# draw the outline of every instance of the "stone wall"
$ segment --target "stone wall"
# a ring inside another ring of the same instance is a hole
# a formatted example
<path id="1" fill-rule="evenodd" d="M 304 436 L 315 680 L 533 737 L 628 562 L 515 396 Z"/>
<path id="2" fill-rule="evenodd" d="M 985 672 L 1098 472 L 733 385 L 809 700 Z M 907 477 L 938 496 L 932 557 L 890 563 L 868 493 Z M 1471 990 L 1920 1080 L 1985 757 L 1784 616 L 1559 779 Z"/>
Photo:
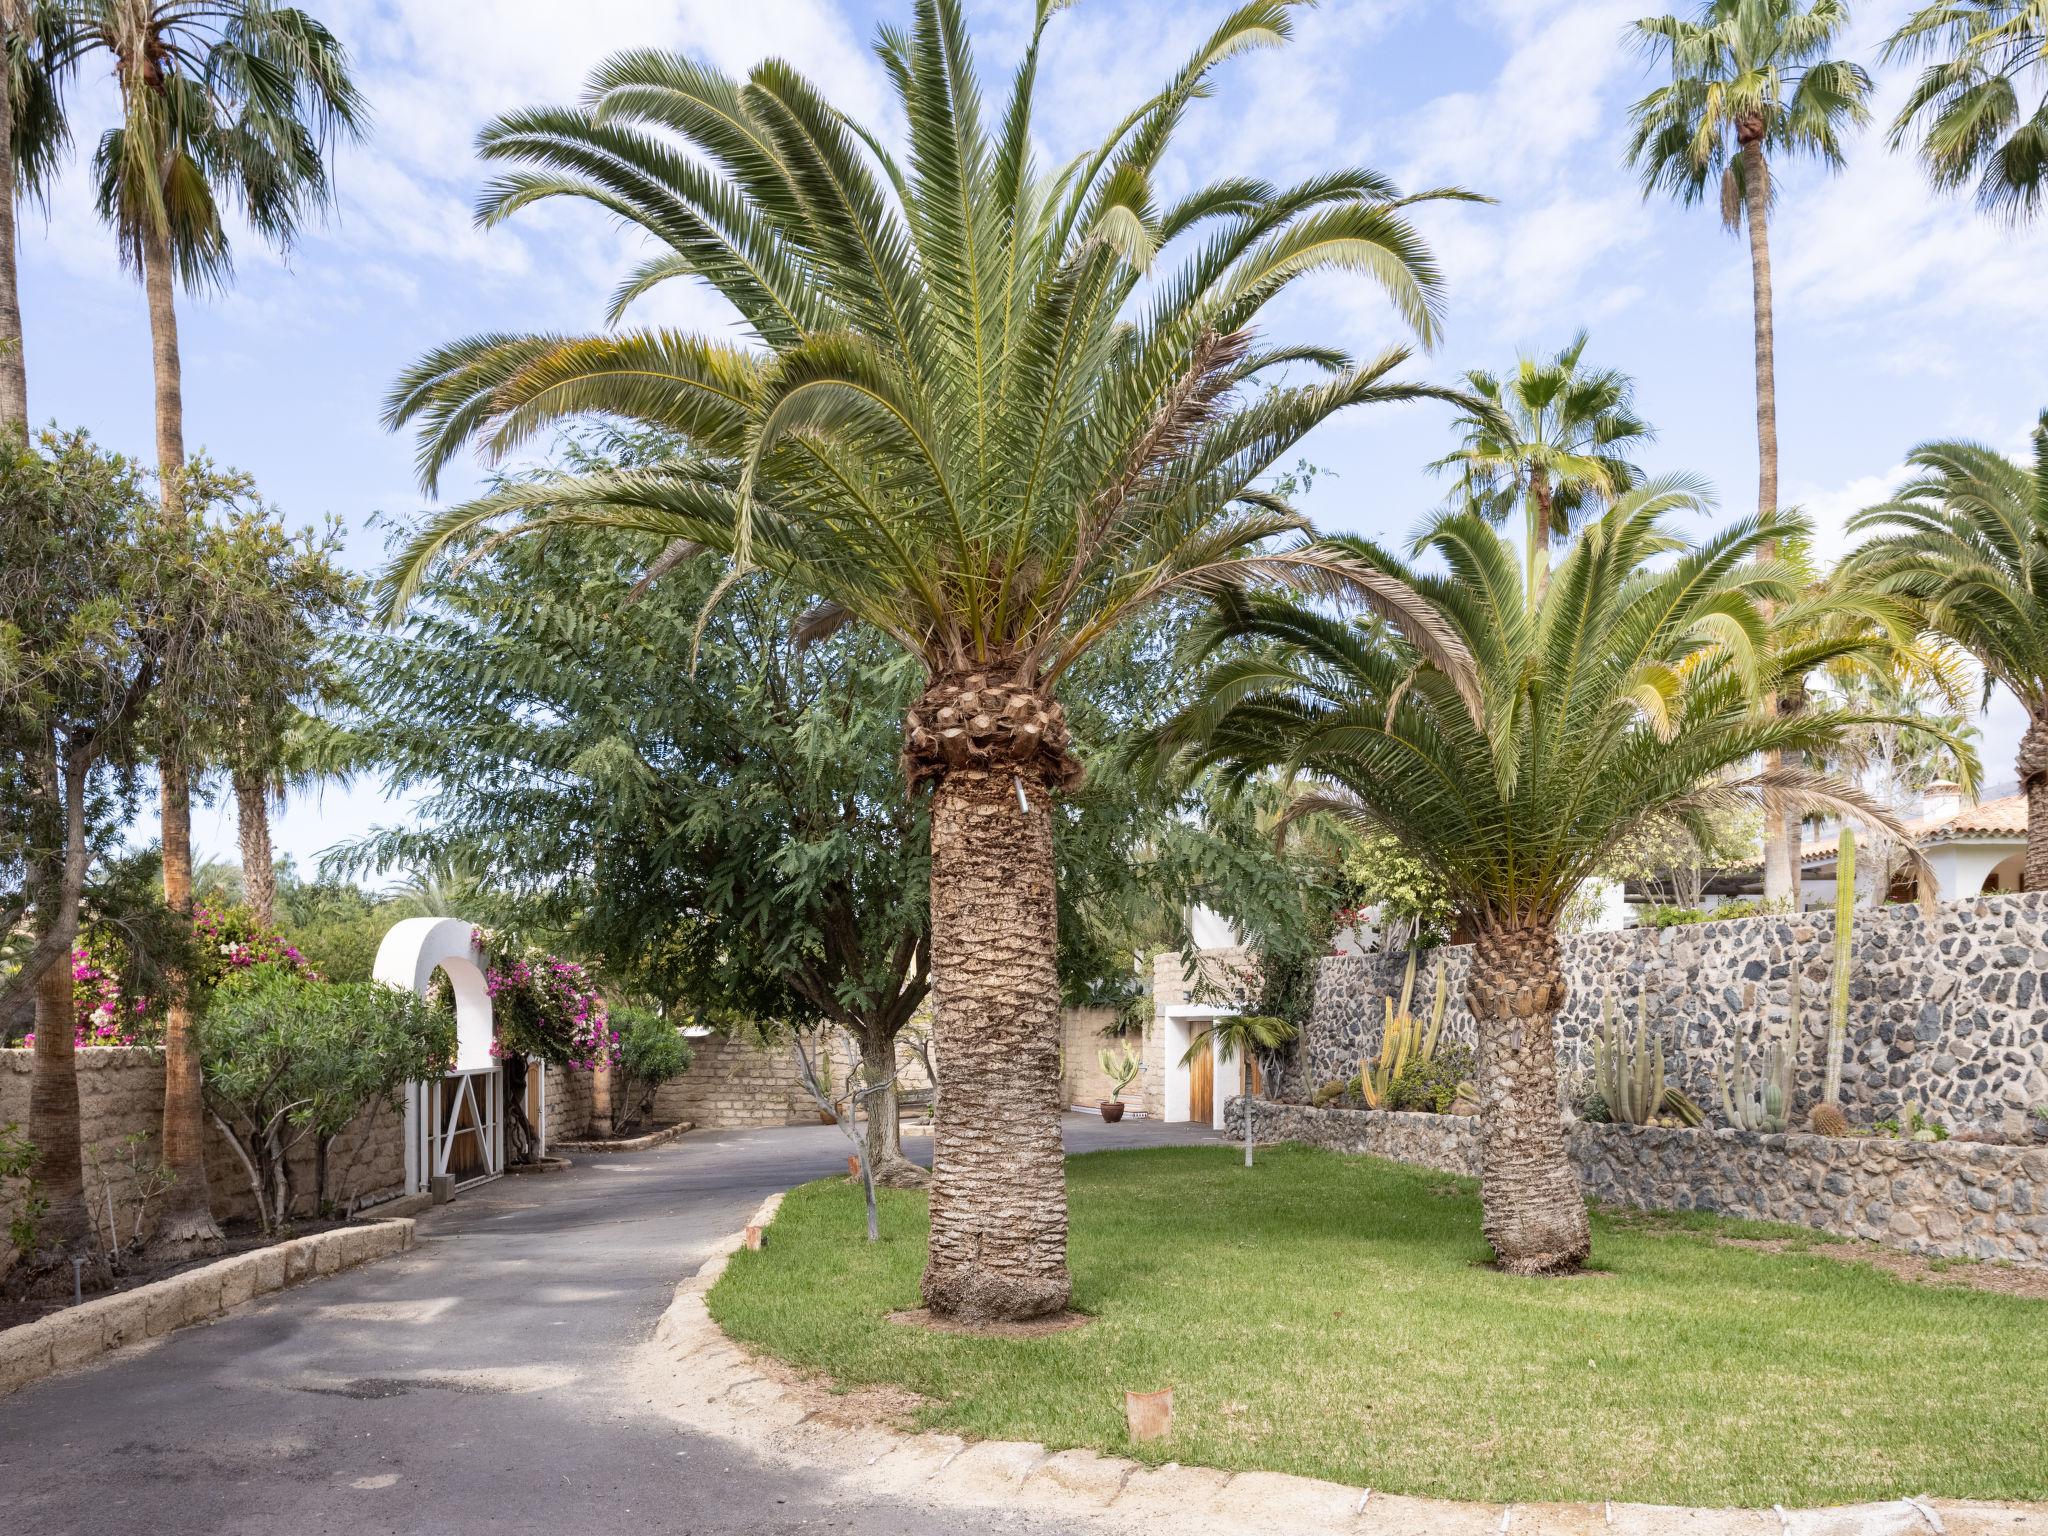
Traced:
<path id="1" fill-rule="evenodd" d="M 1983 897 L 1942 906 L 1931 919 L 1910 906 L 1856 912 L 1842 1103 L 1853 1124 L 1896 1116 L 1904 1099 L 1955 1129 L 2013 1141 L 2025 1138 L 2033 1106 L 2048 1105 L 2048 892 Z M 1780 1036 L 1790 1027 L 1794 968 L 1799 972 L 1798 1064 L 1794 1126 L 1819 1097 L 1832 983 L 1833 913 L 1809 912 L 1653 930 L 1642 928 L 1576 936 L 1562 942 L 1569 997 L 1559 1019 L 1559 1065 L 1569 1074 L 1590 1072 L 1604 994 L 1632 1018 L 1647 991 L 1650 1018 L 1664 1039 L 1668 1077 L 1718 1116 L 1717 1067 L 1732 1061 L 1735 1044 Z M 1320 965 L 1313 1022 L 1275 1083 L 1277 1097 L 1305 1101 L 1318 1081 L 1354 1075 L 1360 1057 L 1377 1048 L 1384 997 L 1399 993 L 1403 956 L 1334 956 Z M 1462 995 L 1470 947 L 1437 949 L 1419 968 L 1413 1007 L 1426 1018 L 1438 965 L 1450 970 L 1446 1036 L 1471 1043 L 1474 1029 Z"/>
<path id="2" fill-rule="evenodd" d="M 700 1127 L 765 1127 L 817 1121 L 817 1106 L 797 1072 L 793 1051 L 786 1045 L 766 1047 L 739 1037 L 711 1034 L 689 1038 L 694 1059 L 686 1072 L 659 1089 L 652 1118 L 659 1122 L 689 1121 Z M 824 1053 L 834 1085 L 842 1085 L 849 1060 L 858 1061 L 842 1040 L 828 1046 Z"/>
<path id="3" fill-rule="evenodd" d="M 1061 1104 L 1078 1110 L 1094 1110 L 1100 1102 L 1109 1098 L 1113 1084 L 1099 1063 L 1105 1049 L 1120 1054 L 1131 1050 L 1142 1054 L 1143 1040 L 1112 1041 L 1104 1032 L 1116 1022 L 1118 1011 L 1108 1008 L 1063 1009 L 1061 1019 L 1062 1074 Z M 1142 1073 L 1124 1091 L 1130 1114 L 1138 1115 L 1146 1074 Z"/>
<path id="4" fill-rule="evenodd" d="M 109 1190 L 113 1196 L 115 1218 L 124 1237 L 134 1231 L 136 1180 L 125 1138 L 142 1132 L 149 1136 L 135 1156 L 145 1167 L 152 1166 L 161 1126 L 164 1074 L 162 1057 L 151 1049 L 82 1049 L 76 1056 L 88 1206 L 103 1229 Z M 334 1198 L 365 1200 L 401 1192 L 404 1180 L 403 1112 L 378 1108 L 354 1122 L 330 1147 L 329 1189 Z M 222 1132 L 208 1119 L 204 1152 L 212 1211 L 220 1221 L 254 1219 L 258 1211 L 243 1166 Z M 16 1048 L 0 1050 L 0 1126 L 14 1121 L 27 1131 L 34 1051 Z M 307 1211 L 312 1202 L 313 1149 L 309 1138 L 294 1154 L 295 1186 Z M 19 1212 L 19 1191 L 0 1203 L 0 1225 Z"/>
<path id="5" fill-rule="evenodd" d="M 1568 1129 L 1569 1150 L 1588 1195 L 1608 1204 L 1648 1210 L 1700 1210 L 1741 1218 L 1785 1222 L 1925 1253 L 2048 1267 L 2048 1147 L 1757 1134 L 1729 1129 L 1703 1130 L 1575 1124 Z M 1309 1108 L 1260 1100 L 1254 1134 L 1262 1142 L 1298 1142 L 1347 1153 L 1366 1153 L 1465 1175 L 1478 1173 L 1479 1132 L 1473 1117 Z M 1227 1119 L 1242 1133 L 1241 1100 L 1231 1101 Z"/>

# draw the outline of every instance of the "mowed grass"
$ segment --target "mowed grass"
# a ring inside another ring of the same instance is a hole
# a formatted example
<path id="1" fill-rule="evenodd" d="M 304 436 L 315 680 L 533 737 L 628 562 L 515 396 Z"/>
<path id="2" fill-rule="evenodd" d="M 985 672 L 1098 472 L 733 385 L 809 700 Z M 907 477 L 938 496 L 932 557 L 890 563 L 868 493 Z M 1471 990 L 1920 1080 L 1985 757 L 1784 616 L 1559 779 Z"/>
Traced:
<path id="1" fill-rule="evenodd" d="M 1813 1251 L 1766 1252 L 1717 1244 L 1716 1235 L 1786 1235 L 1754 1224 L 1595 1218 L 1595 1273 L 1563 1281 L 1514 1280 L 1488 1268 L 1473 1183 L 1388 1162 L 1285 1146 L 1261 1151 L 1251 1172 L 1225 1147 L 1095 1153 L 1069 1160 L 1074 1305 L 1095 1319 L 1079 1330 L 1026 1341 L 947 1336 L 885 1320 L 886 1312 L 916 1307 L 927 1225 L 922 1195 L 883 1191 L 881 1243 L 866 1245 L 858 1187 L 838 1182 L 804 1186 L 789 1195 L 762 1251 L 738 1253 L 708 1303 L 731 1335 L 847 1386 L 896 1383 L 925 1396 L 921 1427 L 1234 1469 L 1271 1469 L 1410 1494 L 1503 1501 L 1606 1499 L 1709 1505 L 1808 1505 L 1920 1493 L 2010 1499 L 2048 1498 L 2048 1302 L 1908 1282 Z M 1133 1446 L 1124 1431 L 1123 1391 L 1174 1388 L 1175 1430 L 1169 1441 Z"/>

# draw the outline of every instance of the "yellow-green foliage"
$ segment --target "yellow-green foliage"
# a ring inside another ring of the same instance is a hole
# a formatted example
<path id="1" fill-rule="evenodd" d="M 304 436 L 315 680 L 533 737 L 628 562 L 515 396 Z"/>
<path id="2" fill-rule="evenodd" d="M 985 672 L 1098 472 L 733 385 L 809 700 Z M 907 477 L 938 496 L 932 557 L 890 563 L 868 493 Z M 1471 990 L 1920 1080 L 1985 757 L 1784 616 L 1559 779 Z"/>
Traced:
<path id="1" fill-rule="evenodd" d="M 1435 1057 L 1447 1003 L 1447 971 L 1439 966 L 1428 1028 L 1412 1014 L 1411 1003 L 1419 952 L 1411 951 L 1405 972 L 1398 1009 L 1392 998 L 1383 999 L 1385 1022 L 1378 1057 L 1362 1059 L 1360 1075 L 1361 1095 L 1368 1109 L 1388 1108 L 1395 1082 L 1411 1060 L 1426 1062 Z"/>

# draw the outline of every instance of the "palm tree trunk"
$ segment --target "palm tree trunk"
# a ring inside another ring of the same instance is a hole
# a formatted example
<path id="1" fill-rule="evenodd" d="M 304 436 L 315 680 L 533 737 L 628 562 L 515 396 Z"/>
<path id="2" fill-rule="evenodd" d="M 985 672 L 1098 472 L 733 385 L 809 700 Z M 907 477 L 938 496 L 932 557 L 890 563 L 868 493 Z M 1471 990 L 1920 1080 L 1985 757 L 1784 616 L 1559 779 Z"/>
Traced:
<path id="1" fill-rule="evenodd" d="M 12 154 L 0 154 L 0 431 L 12 429 L 27 435 L 28 412 L 23 325 L 18 294 L 17 245 L 17 180 Z M 13 117 L 10 71 L 0 67 L 0 124 L 11 124 Z M 0 59 L 5 59 L 11 39 L 8 28 L 0 23 Z"/>
<path id="2" fill-rule="evenodd" d="M 2034 716 L 2021 737 L 2016 762 L 2019 780 L 2027 800 L 2027 827 L 2022 873 L 2022 889 L 2029 891 L 2048 890 L 2048 718 Z"/>
<path id="3" fill-rule="evenodd" d="M 1055 878 L 1050 796 L 1041 775 L 1019 776 L 1004 768 L 940 774 L 931 803 L 931 935 L 936 1050 L 945 1082 L 935 1126 L 929 1259 L 922 1281 L 922 1296 L 934 1312 L 961 1320 L 1023 1320 L 1059 1312 L 1072 1291 L 1066 1263 L 1067 1215 L 1059 1110 Z"/>
<path id="4" fill-rule="evenodd" d="M 1480 1114 L 1483 1229 L 1502 1269 L 1514 1275 L 1551 1275 L 1578 1269 L 1590 1252 L 1589 1223 L 1579 1181 L 1569 1157 L 1559 1102 L 1554 1022 L 1566 994 L 1555 930 L 1545 927 L 1483 928 L 1475 944 L 1466 996 L 1480 1033 L 1477 1064 Z"/>
<path id="5" fill-rule="evenodd" d="M 146 232 L 142 240 L 143 278 L 151 328 L 155 418 L 161 499 L 167 512 L 182 508 L 182 479 L 185 459 L 184 448 L 181 363 L 171 258 L 167 241 L 161 233 Z"/>
<path id="6" fill-rule="evenodd" d="M 174 974 L 167 978 L 168 1005 L 164 1040 L 165 1084 L 160 1143 L 160 1157 L 175 1179 L 164 1199 L 150 1248 L 153 1257 L 176 1260 L 218 1251 L 223 1240 L 212 1215 L 203 1153 L 204 1107 L 189 976 Z M 165 902 L 173 913 L 188 924 L 193 910 L 188 767 L 173 753 L 167 753 L 159 765 Z"/>
<path id="7" fill-rule="evenodd" d="M 1552 498 L 1547 476 L 1542 470 L 1534 470 L 1531 475 L 1527 504 L 1525 539 L 1525 600 L 1531 612 L 1538 607 L 1548 578 L 1551 530 Z"/>
<path id="8" fill-rule="evenodd" d="M 232 775 L 235 798 L 245 900 L 259 925 L 267 931 L 275 927 L 276 876 L 268 817 L 268 789 L 261 774 L 238 767 Z"/>
<path id="9" fill-rule="evenodd" d="M 68 952 L 45 968 L 37 987 L 34 1065 L 30 1097 L 28 1134 L 38 1153 L 34 1177 L 49 1206 L 38 1225 L 37 1263 L 67 1269 L 70 1258 L 87 1251 L 91 1228 L 84 1202 L 79 1091 L 76 1073 L 74 983 L 71 957 Z M 58 1276 L 68 1286 L 69 1273 Z"/>
<path id="10" fill-rule="evenodd" d="M 1763 149 L 1764 127 L 1761 118 L 1738 124 L 1746 220 L 1752 270 L 1755 395 L 1759 465 L 1758 509 L 1761 516 L 1775 511 L 1778 504 L 1778 449 L 1775 398 L 1773 294 L 1768 234 L 1769 167 Z M 1792 901 L 1797 854 L 1787 809 L 1780 797 L 1767 792 L 1763 799 L 1763 894 L 1766 902 Z M 1775 558 L 1775 540 L 1759 546 L 1759 558 Z M 1776 751 L 1766 755 L 1767 767 L 1779 767 L 1782 757 Z M 1775 712 L 1776 699 L 1767 699 L 1766 708 Z"/>

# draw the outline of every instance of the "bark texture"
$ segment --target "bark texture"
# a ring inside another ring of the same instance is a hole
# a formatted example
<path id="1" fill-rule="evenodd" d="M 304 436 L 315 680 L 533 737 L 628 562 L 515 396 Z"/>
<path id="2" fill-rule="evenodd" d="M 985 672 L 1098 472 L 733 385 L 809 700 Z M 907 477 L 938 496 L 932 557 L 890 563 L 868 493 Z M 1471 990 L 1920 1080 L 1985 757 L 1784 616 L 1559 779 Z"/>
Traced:
<path id="1" fill-rule="evenodd" d="M 1068 783 L 1064 722 L 1046 700 L 1035 714 L 1003 712 L 1038 729 L 973 737 L 975 744 L 1004 743 L 984 758 L 999 768 L 938 771 L 932 802 L 931 930 L 936 1059 L 944 1080 L 935 1126 L 929 1259 L 921 1289 L 932 1311 L 964 1321 L 1028 1319 L 1062 1311 L 1072 1291 L 1066 1263 L 1067 1211 L 1059 1112 L 1055 879 L 1049 778 Z M 1058 725 L 1058 746 L 1047 744 L 1047 717 Z M 916 778 L 918 727 L 913 723 L 910 748 Z"/>
<path id="2" fill-rule="evenodd" d="M 926 1171 L 905 1157 L 901 1147 L 894 1030 L 879 1030 L 858 1035 L 863 1080 L 873 1091 L 863 1097 L 864 1155 L 877 1185 L 899 1188 L 924 1187 L 928 1182 Z"/>
<path id="3" fill-rule="evenodd" d="M 232 776 L 237 809 L 237 824 L 245 900 L 260 925 L 267 930 L 275 926 L 276 876 L 269 824 L 269 798 L 263 776 L 245 769 L 237 769 Z"/>
<path id="4" fill-rule="evenodd" d="M 34 1177 L 49 1205 L 39 1224 L 37 1246 L 46 1261 L 68 1269 L 69 1258 L 90 1248 L 91 1227 L 84 1204 L 79 1087 L 76 1074 L 74 987 L 69 955 L 47 965 L 37 987 L 34 1069 L 31 1085 L 28 1134 L 38 1153 Z"/>
<path id="5" fill-rule="evenodd" d="M 220 1251 L 222 1236 L 212 1215 L 203 1156 L 204 1108 L 190 978 L 176 975 L 166 978 L 169 996 L 164 1037 L 165 1089 L 159 1156 L 175 1177 L 163 1200 L 150 1249 L 153 1256 L 176 1260 Z M 166 905 L 188 923 L 192 912 L 189 775 L 185 764 L 168 756 L 159 766 L 161 805 L 163 873 Z"/>
<path id="6" fill-rule="evenodd" d="M 2016 760 L 2019 781 L 2026 796 L 2028 817 L 2022 877 L 2023 889 L 2033 891 L 2048 889 L 2048 720 L 2033 718 L 2021 738 Z"/>
<path id="7" fill-rule="evenodd" d="M 1566 997 L 1555 931 L 1547 928 L 1488 929 L 1477 935 L 1466 996 L 1478 1028 L 1483 1231 L 1504 1271 L 1521 1275 L 1555 1275 L 1579 1268 L 1591 1251 L 1587 1208 L 1568 1151 L 1560 1109 L 1554 1036 L 1555 1017 Z"/>
<path id="8" fill-rule="evenodd" d="M 18 290 L 17 251 L 17 175 L 12 155 L 0 153 L 0 431 L 12 430 L 27 435 L 28 409 L 23 329 Z M 0 123 L 11 123 L 13 116 L 10 72 L 0 68 Z M 11 38 L 5 15 L 12 8 L 0 4 L 0 57 L 4 57 Z"/>
<path id="9" fill-rule="evenodd" d="M 146 232 L 141 242 L 144 285 L 151 328 L 156 440 L 162 501 L 167 512 L 182 508 L 181 484 L 184 460 L 181 362 L 171 257 L 167 241 L 160 232 Z"/>

